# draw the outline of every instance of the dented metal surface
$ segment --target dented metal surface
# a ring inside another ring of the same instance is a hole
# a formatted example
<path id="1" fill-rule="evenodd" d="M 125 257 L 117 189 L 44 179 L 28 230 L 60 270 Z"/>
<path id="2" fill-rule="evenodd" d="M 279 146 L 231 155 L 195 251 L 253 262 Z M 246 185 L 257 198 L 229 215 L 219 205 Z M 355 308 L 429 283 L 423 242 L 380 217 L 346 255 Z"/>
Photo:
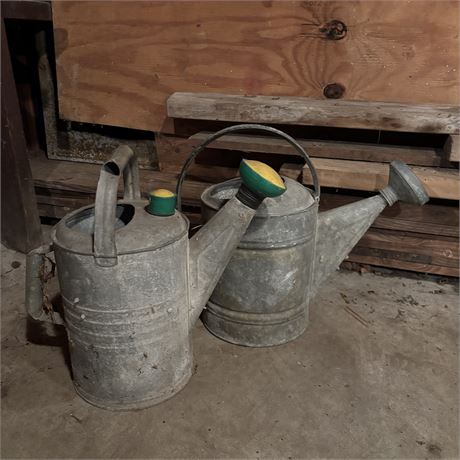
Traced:
<path id="1" fill-rule="evenodd" d="M 376 196 L 332 210 L 318 214 L 318 205 L 310 191 L 291 179 L 284 178 L 287 190 L 281 197 L 265 200 L 258 210 L 246 233 L 239 244 L 209 300 L 202 316 L 205 326 L 215 335 L 227 341 L 241 345 L 259 347 L 278 345 L 292 340 L 301 335 L 308 326 L 309 304 L 319 288 L 346 257 L 384 208 L 399 200 L 420 205 L 424 204 L 428 198 L 423 186 L 407 165 L 396 160 L 390 166 L 389 184 Z M 237 179 L 207 188 L 202 195 L 202 215 L 205 222 L 235 193 L 239 185 Z"/>

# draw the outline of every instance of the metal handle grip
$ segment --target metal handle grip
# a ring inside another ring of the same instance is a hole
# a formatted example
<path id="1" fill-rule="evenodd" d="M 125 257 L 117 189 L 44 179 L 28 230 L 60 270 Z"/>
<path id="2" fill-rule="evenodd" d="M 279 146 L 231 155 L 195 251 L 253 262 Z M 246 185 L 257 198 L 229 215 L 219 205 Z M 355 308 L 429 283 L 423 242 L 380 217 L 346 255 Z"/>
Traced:
<path id="1" fill-rule="evenodd" d="M 44 268 L 48 253 L 52 252 L 51 244 L 47 244 L 31 251 L 27 254 L 26 261 L 26 288 L 25 303 L 27 312 L 34 320 L 49 322 L 56 324 L 64 324 L 64 320 L 58 312 L 54 312 L 50 307 L 47 313 L 43 308 L 44 304 L 44 286 L 46 282 L 44 279 Z"/>
<path id="2" fill-rule="evenodd" d="M 139 175 L 137 158 L 129 146 L 123 145 L 116 149 L 111 160 L 107 162 L 102 166 L 100 176 L 97 187 L 95 205 L 94 240 L 94 252 L 96 263 L 101 266 L 114 266 L 117 262 L 117 254 L 115 242 L 115 226 L 117 199 L 117 192 L 120 173 L 123 172 L 124 186 L 124 199 L 140 199 L 140 194 Z"/>
<path id="3" fill-rule="evenodd" d="M 265 131 L 283 138 L 296 149 L 297 152 L 304 158 L 305 162 L 309 168 L 312 176 L 314 189 L 314 197 L 317 202 L 320 197 L 320 186 L 316 170 L 310 158 L 303 147 L 293 138 L 287 134 L 275 128 L 257 124 L 242 124 L 225 128 L 211 135 L 199 145 L 195 147 L 183 166 L 179 176 L 176 189 L 177 201 L 177 209 L 181 211 L 181 192 L 186 173 L 196 156 L 206 148 L 211 142 L 224 135 L 235 132 L 253 130 Z"/>

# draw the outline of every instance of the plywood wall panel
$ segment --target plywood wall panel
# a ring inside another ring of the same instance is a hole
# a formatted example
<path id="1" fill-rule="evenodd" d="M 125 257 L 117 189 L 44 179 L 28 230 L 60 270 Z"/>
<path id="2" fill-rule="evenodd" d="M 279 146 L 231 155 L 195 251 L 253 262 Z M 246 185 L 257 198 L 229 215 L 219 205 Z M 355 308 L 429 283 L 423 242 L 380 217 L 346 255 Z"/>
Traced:
<path id="1" fill-rule="evenodd" d="M 150 130 L 170 130 L 165 111 L 165 103 L 168 96 L 176 91 L 285 96 L 300 96 L 323 98 L 324 86 L 338 82 L 345 87 L 344 99 L 409 103 L 458 104 L 458 81 L 458 1 L 398 1 L 239 1 L 105 2 L 53 2 L 60 114 L 65 119 Z M 330 20 L 342 20 L 347 26 L 347 35 L 341 40 L 328 40 L 320 29 Z"/>

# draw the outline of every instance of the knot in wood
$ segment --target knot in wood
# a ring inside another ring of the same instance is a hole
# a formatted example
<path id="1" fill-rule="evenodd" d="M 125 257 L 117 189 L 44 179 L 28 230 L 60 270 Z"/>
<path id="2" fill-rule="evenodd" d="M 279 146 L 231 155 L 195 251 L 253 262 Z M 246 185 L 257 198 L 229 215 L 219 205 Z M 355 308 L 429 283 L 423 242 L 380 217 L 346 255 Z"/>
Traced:
<path id="1" fill-rule="evenodd" d="M 332 20 L 320 26 L 319 30 L 324 36 L 326 38 L 330 40 L 341 40 L 346 36 L 347 32 L 347 28 L 346 24 L 339 20 Z"/>
<path id="2" fill-rule="evenodd" d="M 323 93 L 326 98 L 331 99 L 338 99 L 342 98 L 345 92 L 345 86 L 339 83 L 333 83 L 326 85 L 323 90 Z"/>

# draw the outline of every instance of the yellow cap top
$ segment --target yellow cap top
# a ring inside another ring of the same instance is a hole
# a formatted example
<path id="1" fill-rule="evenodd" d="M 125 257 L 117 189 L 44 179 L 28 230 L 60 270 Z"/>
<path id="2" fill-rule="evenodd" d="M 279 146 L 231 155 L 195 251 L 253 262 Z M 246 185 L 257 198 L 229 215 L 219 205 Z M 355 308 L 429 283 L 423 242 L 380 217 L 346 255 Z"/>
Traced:
<path id="1" fill-rule="evenodd" d="M 162 198 L 170 198 L 175 196 L 176 195 L 172 192 L 166 189 L 156 189 L 150 192 L 150 196 L 152 196 Z"/>
<path id="2" fill-rule="evenodd" d="M 254 160 L 246 160 L 245 158 L 244 162 L 255 172 L 260 176 L 274 185 L 283 189 L 285 189 L 285 185 L 282 179 L 278 173 L 272 168 L 266 164 L 262 162 Z"/>

